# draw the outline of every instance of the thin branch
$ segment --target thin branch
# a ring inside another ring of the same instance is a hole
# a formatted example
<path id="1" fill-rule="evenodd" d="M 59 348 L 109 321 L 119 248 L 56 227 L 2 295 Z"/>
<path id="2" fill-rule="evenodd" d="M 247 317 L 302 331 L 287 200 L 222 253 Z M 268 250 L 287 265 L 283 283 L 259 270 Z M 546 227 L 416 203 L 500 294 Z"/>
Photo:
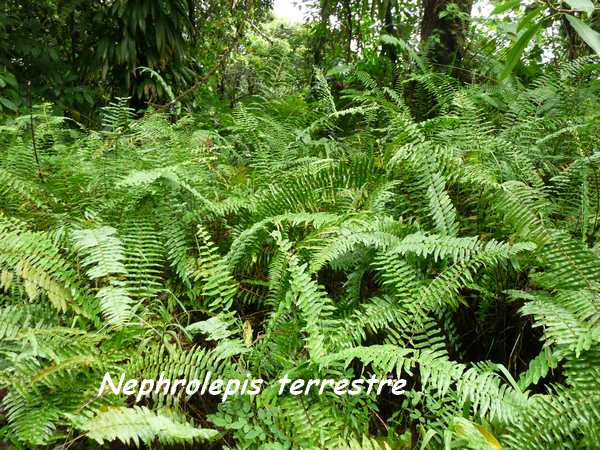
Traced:
<path id="1" fill-rule="evenodd" d="M 558 8 L 552 7 L 553 10 L 559 12 L 565 13 L 569 13 L 584 12 L 584 11 L 578 9 L 574 9 Z M 600 11 L 600 7 L 594 6 L 593 9 L 595 11 Z"/>
<path id="2" fill-rule="evenodd" d="M 242 19 L 237 29 L 235 38 L 231 44 L 219 57 L 216 63 L 209 72 L 208 72 L 203 76 L 195 81 L 194 84 L 180 94 L 172 100 L 165 104 L 161 105 L 154 105 L 157 110 L 164 110 L 174 105 L 182 99 L 206 83 L 210 77 L 212 77 L 218 69 L 222 67 L 224 63 L 234 49 L 238 47 L 239 42 L 243 36 L 244 26 L 246 22 L 246 19 Z"/>
<path id="3" fill-rule="evenodd" d="M 544 0 L 543 3 L 545 3 L 549 8 L 555 12 L 564 13 L 570 13 L 583 12 L 582 10 L 578 9 L 571 9 L 558 7 L 553 5 L 550 0 Z M 594 6 L 593 9 L 594 11 L 600 10 L 600 6 Z"/>
<path id="4" fill-rule="evenodd" d="M 232 47 L 229 47 L 219 58 L 217 62 L 213 68 L 207 73 L 203 76 L 195 81 L 194 84 L 180 94 L 168 103 L 161 105 L 154 105 L 157 110 L 166 109 L 172 106 L 178 102 L 184 97 L 195 91 L 197 89 L 202 85 L 204 85 L 209 78 L 216 72 L 231 52 Z"/>
<path id="5" fill-rule="evenodd" d="M 37 168 L 39 178 L 43 183 L 44 180 L 41 169 L 38 156 L 35 137 L 32 109 L 31 83 L 31 81 L 27 81 L 28 93 L 28 103 L 30 115 L 30 127 L 32 139 L 32 144 L 33 152 Z"/>

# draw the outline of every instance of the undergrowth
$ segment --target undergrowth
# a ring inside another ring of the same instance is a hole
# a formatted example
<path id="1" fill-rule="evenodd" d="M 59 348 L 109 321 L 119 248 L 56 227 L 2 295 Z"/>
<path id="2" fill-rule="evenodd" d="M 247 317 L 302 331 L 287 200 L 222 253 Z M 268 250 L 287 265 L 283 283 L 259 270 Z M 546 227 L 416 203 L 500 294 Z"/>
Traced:
<path id="1" fill-rule="evenodd" d="M 181 444 L 234 448 L 591 448 L 600 441 L 600 264 L 598 239 L 600 227 L 600 132 L 597 67 L 586 57 L 545 75 L 528 86 L 462 86 L 444 75 L 425 73 L 405 82 L 419 85 L 435 101 L 437 116 L 418 122 L 399 91 L 381 87 L 362 72 L 349 74 L 341 108 L 321 73 L 316 75 L 319 99 L 308 102 L 302 92 L 247 101 L 232 110 L 178 118 L 151 111 L 137 120 L 123 99 L 104 109 L 102 131 L 87 130 L 62 117 L 51 116 L 47 104 L 34 108 L 34 140 L 29 115 L 5 121 L 1 126 L 0 183 L 0 352 L 1 439 L 18 448 L 90 448 L 110 441 L 151 446 Z M 153 396 L 136 405 L 124 396 L 96 395 L 104 373 L 126 373 L 127 378 L 202 376 L 207 371 L 222 377 L 260 377 L 269 384 L 287 374 L 294 378 L 404 377 L 408 383 L 405 396 L 279 395 L 270 387 L 254 397 L 234 397 L 223 403 L 211 397 Z"/>

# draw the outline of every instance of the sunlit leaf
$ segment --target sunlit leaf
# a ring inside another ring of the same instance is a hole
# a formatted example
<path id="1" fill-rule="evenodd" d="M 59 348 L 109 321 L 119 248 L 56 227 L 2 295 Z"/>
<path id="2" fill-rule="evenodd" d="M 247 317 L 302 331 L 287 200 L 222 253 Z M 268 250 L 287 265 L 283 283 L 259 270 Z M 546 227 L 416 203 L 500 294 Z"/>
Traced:
<path id="1" fill-rule="evenodd" d="M 577 18 L 571 15 L 566 15 L 567 19 L 571 25 L 583 40 L 600 56 L 600 34 L 592 29 L 586 24 Z"/>
<path id="2" fill-rule="evenodd" d="M 542 24 L 536 23 L 521 34 L 520 38 L 515 43 L 512 47 L 508 54 L 505 66 L 499 78 L 502 79 L 506 78 L 512 71 L 518 62 L 525 48 L 530 41 L 540 29 Z"/>

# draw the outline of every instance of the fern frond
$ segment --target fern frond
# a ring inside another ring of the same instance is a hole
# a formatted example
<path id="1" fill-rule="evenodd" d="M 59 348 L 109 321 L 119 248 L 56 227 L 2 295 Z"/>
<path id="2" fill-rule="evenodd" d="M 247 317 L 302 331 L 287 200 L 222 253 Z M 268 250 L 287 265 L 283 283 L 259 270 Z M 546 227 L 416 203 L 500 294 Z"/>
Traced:
<path id="1" fill-rule="evenodd" d="M 123 247 L 121 242 L 116 235 L 117 230 L 111 227 L 105 226 L 93 229 L 88 229 L 74 230 L 72 234 L 75 250 L 82 253 L 83 257 L 81 264 L 88 268 L 87 273 L 88 277 L 93 280 L 99 278 L 126 273 L 126 269 L 124 265 L 125 256 Z"/>
<path id="2" fill-rule="evenodd" d="M 200 290 L 200 294 L 207 299 L 209 310 L 216 310 L 223 311 L 229 309 L 237 292 L 238 288 L 237 284 L 229 272 L 226 261 L 220 256 L 207 231 L 200 225 L 198 225 L 197 240 L 199 253 L 198 262 L 198 268 L 192 271 L 192 277 L 197 281 L 201 281 L 202 285 Z"/>
<path id="3" fill-rule="evenodd" d="M 600 417 L 600 394 L 599 390 L 593 393 L 562 389 L 558 389 L 555 395 L 539 395 L 532 398 L 533 404 L 528 408 L 522 411 L 521 419 L 513 424 L 509 429 L 505 437 L 506 442 L 513 448 L 522 449 L 546 449 L 564 445 L 576 447 L 581 446 L 585 448 L 598 442 Z"/>
<path id="4" fill-rule="evenodd" d="M 100 444 L 117 440 L 127 445 L 132 444 L 139 447 L 143 444 L 150 445 L 157 440 L 162 443 L 169 444 L 204 442 L 214 439 L 218 432 L 211 429 L 197 428 L 188 423 L 182 421 L 167 410 L 155 412 L 143 406 L 130 408 L 110 408 L 101 411 L 82 425 L 82 429 L 86 432 L 87 436 Z"/>
<path id="5" fill-rule="evenodd" d="M 448 195 L 444 189 L 444 181 L 440 175 L 436 173 L 431 176 L 431 183 L 427 191 L 429 202 L 430 213 L 434 221 L 436 230 L 439 234 L 449 236 L 455 236 L 458 232 L 456 221 L 456 211 Z"/>

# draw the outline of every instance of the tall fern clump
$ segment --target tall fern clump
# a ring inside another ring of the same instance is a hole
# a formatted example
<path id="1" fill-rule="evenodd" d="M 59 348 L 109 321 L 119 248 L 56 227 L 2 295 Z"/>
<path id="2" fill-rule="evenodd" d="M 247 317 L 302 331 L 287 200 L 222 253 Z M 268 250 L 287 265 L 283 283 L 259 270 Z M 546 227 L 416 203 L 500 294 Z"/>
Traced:
<path id="1" fill-rule="evenodd" d="M 106 108 L 101 131 L 89 131 L 50 115 L 45 106 L 3 124 L 0 169 L 0 364 L 2 438 L 17 448 L 104 444 L 115 441 L 133 445 L 178 444 L 232 448 L 591 448 L 600 441 L 600 254 L 600 132 L 597 68 L 591 59 L 579 59 L 527 86 L 462 86 L 440 74 L 422 73 L 409 80 L 429 92 L 440 114 L 419 123 L 397 89 L 383 88 L 360 70 L 349 74 L 342 107 L 320 72 L 315 75 L 319 97 L 309 104 L 299 95 L 275 96 L 239 105 L 231 114 L 221 113 L 217 128 L 192 115 L 173 122 L 157 112 L 136 120 L 123 99 Z M 141 400 L 98 390 L 105 372 L 130 378 L 203 378 L 208 371 L 224 378 L 262 378 L 266 384 L 257 396 L 216 397 L 154 394 Z M 405 378 L 405 395 L 279 394 L 276 381 L 284 376 L 306 379 Z M 38 161 L 33 151 L 30 119 L 36 128 Z"/>

